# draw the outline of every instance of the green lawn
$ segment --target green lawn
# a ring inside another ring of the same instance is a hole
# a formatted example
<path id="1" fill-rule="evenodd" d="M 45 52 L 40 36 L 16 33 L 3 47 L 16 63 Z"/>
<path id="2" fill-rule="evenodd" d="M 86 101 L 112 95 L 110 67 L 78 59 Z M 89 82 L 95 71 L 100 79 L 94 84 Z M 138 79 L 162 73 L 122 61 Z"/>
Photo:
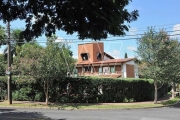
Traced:
<path id="1" fill-rule="evenodd" d="M 179 97 L 175 97 L 174 99 L 171 99 L 165 102 L 161 102 L 163 103 L 161 104 L 166 106 L 167 105 L 171 105 L 177 103 L 179 100 L 180 102 L 180 96 L 177 96 Z"/>
<path id="2" fill-rule="evenodd" d="M 143 108 L 158 107 L 170 105 L 177 103 L 180 99 L 180 97 L 176 97 L 176 98 L 168 100 L 168 101 L 156 104 L 152 103 L 140 103 L 132 104 L 134 103 L 130 104 L 102 104 L 104 103 L 100 104 L 77 104 L 79 103 L 75 104 L 76 103 L 72 104 L 52 104 L 47 106 L 47 105 L 40 103 L 15 103 L 11 105 L 7 105 L 7 103 L 5 102 L 0 102 L 0 106 L 9 107 L 14 107 L 31 108 L 47 108 L 64 109 L 126 109 Z"/>

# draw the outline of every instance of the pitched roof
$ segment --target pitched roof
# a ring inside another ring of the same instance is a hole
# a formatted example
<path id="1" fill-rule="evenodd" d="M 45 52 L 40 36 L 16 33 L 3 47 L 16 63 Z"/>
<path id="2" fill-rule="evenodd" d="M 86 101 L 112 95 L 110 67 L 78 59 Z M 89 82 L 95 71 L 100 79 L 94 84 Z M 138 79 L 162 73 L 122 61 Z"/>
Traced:
<path id="1" fill-rule="evenodd" d="M 104 55 L 110 58 L 110 59 L 114 59 L 114 57 L 113 57 L 107 53 L 105 52 L 104 51 Z"/>
<path id="2" fill-rule="evenodd" d="M 82 65 L 93 64 L 97 64 L 110 63 L 122 63 L 134 60 L 134 58 L 126 58 L 124 59 L 111 59 L 102 61 L 94 62 L 87 61 L 79 62 L 75 63 L 78 65 Z"/>

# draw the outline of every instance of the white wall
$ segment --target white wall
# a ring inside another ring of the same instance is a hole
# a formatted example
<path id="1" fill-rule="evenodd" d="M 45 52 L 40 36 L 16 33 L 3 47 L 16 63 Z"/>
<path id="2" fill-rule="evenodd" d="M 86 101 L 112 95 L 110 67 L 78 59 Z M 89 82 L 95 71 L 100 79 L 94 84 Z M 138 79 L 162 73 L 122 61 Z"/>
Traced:
<path id="1" fill-rule="evenodd" d="M 127 78 L 126 65 L 127 64 L 134 65 L 134 74 L 135 78 L 139 78 L 138 73 L 138 65 L 133 61 L 129 61 L 127 62 L 122 64 L 122 66 L 123 78 Z"/>
<path id="2" fill-rule="evenodd" d="M 122 63 L 122 76 L 123 78 L 127 78 L 126 67 L 126 63 Z"/>
<path id="3" fill-rule="evenodd" d="M 134 65 L 135 64 L 134 61 L 130 61 L 126 62 L 126 64 Z"/>
<path id="4" fill-rule="evenodd" d="M 104 60 L 109 60 L 110 58 L 104 55 L 103 61 Z"/>
<path id="5" fill-rule="evenodd" d="M 135 63 L 134 65 L 135 77 L 135 78 L 139 78 L 138 71 L 138 64 Z"/>

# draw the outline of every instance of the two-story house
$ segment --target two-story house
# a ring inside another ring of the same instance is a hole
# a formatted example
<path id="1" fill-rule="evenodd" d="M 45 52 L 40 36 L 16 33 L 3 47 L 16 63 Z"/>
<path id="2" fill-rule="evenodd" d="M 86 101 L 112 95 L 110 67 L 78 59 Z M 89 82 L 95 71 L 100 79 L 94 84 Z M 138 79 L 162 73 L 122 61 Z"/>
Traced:
<path id="1" fill-rule="evenodd" d="M 118 59 L 116 59 L 104 51 L 104 43 L 102 42 L 92 42 L 94 43 L 90 43 L 80 44 L 78 46 L 78 60 L 76 64 L 76 68 L 78 72 L 78 76 L 92 76 L 107 77 L 111 77 L 116 78 L 120 77 L 125 78 L 138 78 L 137 72 L 138 74 L 137 67 L 137 66 L 134 61 L 134 58 Z"/>

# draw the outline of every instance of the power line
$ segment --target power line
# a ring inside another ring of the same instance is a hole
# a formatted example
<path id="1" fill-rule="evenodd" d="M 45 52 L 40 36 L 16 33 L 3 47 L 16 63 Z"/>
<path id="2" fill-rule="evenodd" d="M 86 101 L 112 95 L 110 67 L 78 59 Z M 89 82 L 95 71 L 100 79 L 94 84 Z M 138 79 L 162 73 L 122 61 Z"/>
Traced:
<path id="1" fill-rule="evenodd" d="M 99 41 L 121 41 L 134 40 L 141 39 L 137 37 L 133 37 L 135 38 L 131 38 L 117 39 L 103 39 Z M 84 41 L 79 40 L 77 41 L 63 41 L 62 43 L 77 43 L 88 42 L 92 42 L 92 40 L 88 40 Z M 34 42 L 37 43 L 48 43 L 45 41 L 41 41 L 43 42 L 39 41 Z M 179 36 L 180 34 L 174 34 L 172 35 L 166 35 L 169 36 Z M 29 43 L 27 42 L 18 42 L 14 43 L 10 43 L 12 44 L 21 43 Z M 54 42 L 56 43 L 60 43 L 62 42 Z M 94 40 L 93 42 L 95 42 Z M 32 41 L 32 43 L 33 43 L 33 42 Z"/>
<path id="2" fill-rule="evenodd" d="M 145 30 L 149 27 L 154 27 L 158 29 L 160 29 L 156 27 L 160 27 L 162 29 L 167 29 L 162 27 L 164 26 L 175 25 L 180 24 L 180 23 L 170 23 L 170 24 L 156 25 L 152 25 L 154 26 L 150 25 L 146 27 L 142 27 L 138 28 L 135 29 L 141 30 Z M 175 27 L 167 27 L 170 28 L 177 28 Z"/>
<path id="3" fill-rule="evenodd" d="M 144 35 L 144 33 L 140 34 L 137 34 L 131 35 L 117 36 L 118 37 L 132 36 L 135 36 Z M 61 38 L 56 40 L 75 40 L 79 41 L 79 39 L 67 39 Z M 171 32 L 169 33 L 174 32 L 180 32 L 180 30 L 177 30 L 173 31 L 164 31 L 168 33 Z M 36 40 L 41 41 L 43 39 L 44 40 L 48 38 L 39 38 Z M 106 37 L 109 38 L 113 38 L 115 36 L 109 36 L 111 37 Z M 179 28 L 180 28 L 180 27 L 179 26 Z"/>
<path id="4" fill-rule="evenodd" d="M 111 40 L 108 40 L 108 38 L 113 38 L 122 37 L 127 37 L 125 36 L 134 37 L 135 35 L 136 38 L 132 38 L 120 39 L 112 39 L 115 40 L 128 40 L 137 39 L 137 37 L 137 36 L 141 36 L 139 35 L 143 36 L 145 34 L 136 34 L 132 35 L 116 36 L 118 37 L 114 36 L 111 36 L 109 37 L 108 36 L 106 40 L 103 40 L 103 39 L 99 41 L 109 41 Z M 76 41 L 79 42 L 84 42 L 79 39 L 68 39 L 60 38 L 56 40 L 62 40 L 62 42 L 70 41 L 71 43 L 75 43 Z M 46 43 L 47 42 L 47 38 L 38 38 L 38 40 L 37 38 L 35 42 L 38 43 Z M 12 41 L 16 43 L 13 44 L 18 43 L 28 43 L 26 42 L 18 42 L 14 40 L 20 40 L 18 39 L 16 39 L 10 38 L 13 39 Z M 180 30 L 176 30 L 174 31 L 164 31 L 168 33 L 175 32 L 180 32 Z M 176 36 L 180 34 L 175 34 L 173 35 L 167 35 L 170 36 Z M 88 39 L 86 41 L 90 40 L 89 41 L 89 42 L 93 41 Z M 3 44 L 7 42 L 2 42 L 4 43 L 0 43 Z M 180 28 L 180 26 L 178 27 L 176 28 Z"/>

